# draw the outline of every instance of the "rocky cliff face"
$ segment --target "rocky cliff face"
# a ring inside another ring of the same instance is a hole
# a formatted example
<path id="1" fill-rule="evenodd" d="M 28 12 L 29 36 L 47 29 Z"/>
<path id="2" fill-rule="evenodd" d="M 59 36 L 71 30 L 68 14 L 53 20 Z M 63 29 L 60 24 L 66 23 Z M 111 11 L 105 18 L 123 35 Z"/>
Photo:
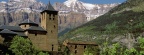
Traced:
<path id="1" fill-rule="evenodd" d="M 42 11 L 45 6 L 46 5 L 40 2 L 36 2 L 35 0 L 10 0 L 7 2 L 3 2 L 5 1 L 0 2 L 0 23 L 6 25 L 16 25 L 22 21 L 29 18 L 30 19 L 36 22 L 39 22 L 39 12 L 41 12 L 41 9 Z"/>
<path id="2" fill-rule="evenodd" d="M 87 21 L 93 20 L 94 19 L 100 16 L 101 15 L 105 14 L 107 12 L 114 7 L 118 5 L 118 3 L 110 4 L 94 4 L 86 3 L 76 0 L 69 0 L 63 3 L 55 3 L 54 6 L 57 11 L 58 9 L 60 14 L 65 14 L 65 15 L 69 14 L 70 11 L 81 13 L 84 13 L 86 15 L 87 19 Z"/>
<path id="3" fill-rule="evenodd" d="M 89 21 L 94 19 L 99 16 L 102 15 L 107 12 L 114 7 L 118 5 L 119 4 L 92 4 L 86 3 L 76 0 L 69 0 L 63 3 L 56 3 L 54 4 L 54 8 L 59 11 L 59 32 L 66 30 L 67 31 L 66 29 L 69 29 L 67 30 L 74 28 L 83 24 Z M 7 2 L 4 1 L 0 2 L 0 24 L 5 25 L 16 25 L 21 22 L 28 18 L 33 21 L 39 23 L 40 14 L 38 13 L 41 12 L 43 10 L 46 5 L 40 2 L 38 2 L 35 0 L 10 0 Z"/>

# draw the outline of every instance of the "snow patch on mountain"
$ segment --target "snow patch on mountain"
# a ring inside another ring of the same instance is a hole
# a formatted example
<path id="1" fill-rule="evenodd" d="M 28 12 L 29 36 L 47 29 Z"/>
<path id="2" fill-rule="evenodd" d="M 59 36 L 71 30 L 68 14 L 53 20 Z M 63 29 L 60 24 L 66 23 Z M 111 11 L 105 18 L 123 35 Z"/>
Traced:
<path id="1" fill-rule="evenodd" d="M 16 2 L 21 2 L 21 0 L 12 0 Z"/>
<path id="2" fill-rule="evenodd" d="M 8 1 L 15 2 L 36 2 L 36 0 L 10 0 Z"/>
<path id="3" fill-rule="evenodd" d="M 87 3 L 83 3 L 84 6 L 89 10 L 93 9 L 95 6 L 95 5 Z"/>
<path id="4" fill-rule="evenodd" d="M 63 3 L 68 7 L 71 7 L 71 4 L 74 3 L 74 4 L 78 1 L 76 0 L 69 0 Z"/>
<path id="5" fill-rule="evenodd" d="M 86 3 L 76 0 L 68 0 L 65 2 L 63 3 L 68 7 L 72 7 L 79 6 L 79 8 L 83 8 L 81 9 L 85 8 L 89 10 L 93 9 L 95 6 L 94 4 Z"/>

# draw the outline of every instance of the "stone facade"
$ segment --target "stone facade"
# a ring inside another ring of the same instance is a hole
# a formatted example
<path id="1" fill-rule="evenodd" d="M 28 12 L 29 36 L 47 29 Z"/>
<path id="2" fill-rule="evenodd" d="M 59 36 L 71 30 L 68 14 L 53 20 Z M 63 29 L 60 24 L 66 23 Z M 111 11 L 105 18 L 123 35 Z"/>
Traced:
<path id="1" fill-rule="evenodd" d="M 0 44 L 3 44 L 4 38 L 2 38 L 1 34 L 0 36 Z"/>

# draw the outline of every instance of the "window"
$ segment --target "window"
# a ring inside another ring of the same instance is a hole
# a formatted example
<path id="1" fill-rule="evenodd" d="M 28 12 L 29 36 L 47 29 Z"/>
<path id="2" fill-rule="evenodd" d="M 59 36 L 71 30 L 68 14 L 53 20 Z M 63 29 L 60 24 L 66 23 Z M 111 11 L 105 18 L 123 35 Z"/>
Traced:
<path id="1" fill-rule="evenodd" d="M 86 46 L 84 46 L 84 48 L 85 50 Z"/>
<path id="2" fill-rule="evenodd" d="M 77 49 L 77 45 L 75 45 L 75 49 Z"/>
<path id="3" fill-rule="evenodd" d="M 57 28 L 55 26 L 54 24 L 54 28 Z"/>
<path id="4" fill-rule="evenodd" d="M 67 23 L 67 20 L 65 15 L 64 19 L 65 21 L 63 22 Z"/>
<path id="5" fill-rule="evenodd" d="M 54 45 L 52 45 L 52 52 L 54 49 Z"/>
<path id="6" fill-rule="evenodd" d="M 37 36 L 37 33 L 35 33 L 35 36 Z"/>
<path id="7" fill-rule="evenodd" d="M 51 18 L 48 19 L 51 20 Z"/>
<path id="8" fill-rule="evenodd" d="M 75 50 L 75 55 L 77 52 L 77 50 Z"/>
<path id="9" fill-rule="evenodd" d="M 72 45 L 69 46 L 72 47 Z"/>
<path id="10" fill-rule="evenodd" d="M 54 18 L 53 19 L 54 21 Z"/>

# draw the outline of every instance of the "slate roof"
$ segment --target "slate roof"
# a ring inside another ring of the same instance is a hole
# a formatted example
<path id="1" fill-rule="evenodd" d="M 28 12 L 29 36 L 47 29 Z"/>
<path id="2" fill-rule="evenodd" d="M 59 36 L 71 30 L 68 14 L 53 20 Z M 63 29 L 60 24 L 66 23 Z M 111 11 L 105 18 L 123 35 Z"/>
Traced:
<path id="1" fill-rule="evenodd" d="M 94 42 L 86 41 L 75 41 L 69 40 L 65 40 L 63 44 L 65 45 L 69 44 L 76 45 L 93 45 L 97 46 L 99 45 Z"/>
<path id="2" fill-rule="evenodd" d="M 16 35 L 23 36 L 27 36 L 25 34 L 20 32 L 15 32 L 18 34 Z"/>
<path id="3" fill-rule="evenodd" d="M 20 25 L 26 24 L 30 24 L 38 26 L 38 24 L 28 19 L 24 21 L 19 24 Z"/>
<path id="4" fill-rule="evenodd" d="M 32 26 L 29 28 L 25 30 L 29 30 L 40 31 L 47 31 L 45 30 L 41 27 L 37 26 Z"/>
<path id="5" fill-rule="evenodd" d="M 17 26 L 11 26 L 4 25 L 0 26 L 0 28 L 1 30 L 6 29 L 14 31 L 24 31 L 21 27 Z"/>
<path id="6" fill-rule="evenodd" d="M 9 29 L 5 29 L 1 31 L 0 34 L 12 34 L 16 35 L 18 33 L 8 30 Z"/>
<path id="7" fill-rule="evenodd" d="M 46 7 L 45 10 L 56 11 L 53 7 L 50 2 L 49 2 Z"/>

